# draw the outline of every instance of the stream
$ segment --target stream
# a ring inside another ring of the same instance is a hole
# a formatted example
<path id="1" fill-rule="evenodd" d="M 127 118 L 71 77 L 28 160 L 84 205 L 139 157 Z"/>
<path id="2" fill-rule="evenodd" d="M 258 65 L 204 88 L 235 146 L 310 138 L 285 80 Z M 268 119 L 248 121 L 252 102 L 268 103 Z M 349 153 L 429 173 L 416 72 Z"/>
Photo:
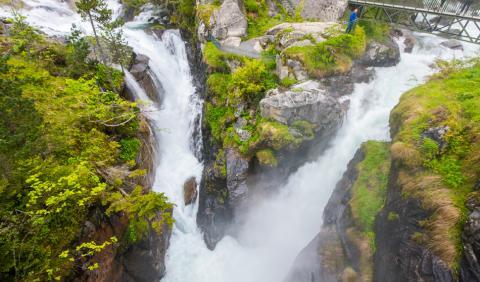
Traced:
<path id="1" fill-rule="evenodd" d="M 147 55 L 150 59 L 149 66 L 162 87 L 158 89 L 158 94 L 163 96 L 161 106 L 153 103 L 130 74 L 126 74 L 127 85 L 134 94 L 154 131 L 157 153 L 155 157 L 156 174 L 153 189 L 158 192 L 164 192 L 175 205 L 174 213 L 175 224 L 166 259 L 167 275 L 161 280 L 168 282 L 275 282 L 282 281 L 298 253 L 314 238 L 321 228 L 323 210 L 337 182 L 341 177 L 348 163 L 362 142 L 369 140 L 389 140 L 389 113 L 398 102 L 403 93 L 425 81 L 433 71 L 431 65 L 438 58 L 446 59 L 459 58 L 474 54 L 476 47 L 464 44 L 465 51 L 455 51 L 439 46 L 445 39 L 423 34 L 415 34 L 418 43 L 411 54 L 402 53 L 400 63 L 394 67 L 375 69 L 375 79 L 370 83 L 356 84 L 354 93 L 349 96 L 350 106 L 344 123 L 331 140 L 326 150 L 314 161 L 305 164 L 289 177 L 283 187 L 279 187 L 276 195 L 261 199 L 247 213 L 243 225 L 238 227 L 239 233 L 235 238 L 228 236 L 221 240 L 214 251 L 208 250 L 203 240 L 203 236 L 196 224 L 197 203 L 185 207 L 183 200 L 183 183 L 192 176 L 200 183 L 203 165 L 197 158 L 203 145 L 192 141 L 197 125 L 196 121 L 202 114 L 203 102 L 195 88 L 189 66 L 184 43 L 178 31 L 168 30 L 159 38 L 141 29 L 149 15 L 141 14 L 125 26 L 124 31 L 128 42 L 135 52 Z M 50 35 L 66 35 L 74 22 L 88 32 L 89 28 L 67 3 L 51 0 L 26 0 L 25 5 L 30 8 L 22 11 L 28 21 Z M 117 2 L 109 1 L 110 6 L 117 16 L 121 8 Z M 10 14 L 10 10 L 2 9 L 0 15 Z"/>

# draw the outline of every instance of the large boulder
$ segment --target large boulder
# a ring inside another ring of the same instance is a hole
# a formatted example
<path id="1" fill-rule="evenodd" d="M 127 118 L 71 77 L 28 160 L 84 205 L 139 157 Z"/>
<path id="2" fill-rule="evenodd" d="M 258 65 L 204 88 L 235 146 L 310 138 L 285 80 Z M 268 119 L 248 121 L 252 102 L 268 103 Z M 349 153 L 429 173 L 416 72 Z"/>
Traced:
<path id="1" fill-rule="evenodd" d="M 455 50 L 463 50 L 463 46 L 461 42 L 457 40 L 451 39 L 452 40 L 448 40 L 441 43 L 441 45 L 447 48 L 449 48 Z"/>
<path id="2" fill-rule="evenodd" d="M 367 67 L 386 67 L 395 66 L 400 60 L 400 50 L 398 45 L 391 37 L 387 41 L 383 42 L 373 41 L 367 45 L 367 49 L 364 55 L 360 60 L 359 63 Z"/>
<path id="3" fill-rule="evenodd" d="M 184 195 L 184 201 L 185 205 L 189 205 L 195 202 L 195 201 L 197 197 L 197 182 L 195 177 L 191 177 L 184 183 L 183 187 Z"/>
<path id="4" fill-rule="evenodd" d="M 149 65 L 150 58 L 148 56 L 141 54 L 136 54 L 132 65 L 129 70 L 139 84 L 144 90 L 147 95 L 154 103 L 161 104 L 164 92 L 163 87 L 161 83 L 150 68 Z"/>
<path id="5" fill-rule="evenodd" d="M 301 11 L 301 16 L 306 19 L 315 19 L 323 21 L 337 21 L 344 13 L 346 9 L 348 4 L 347 0 L 282 0 L 281 2 L 284 8 L 291 13 L 295 13 L 299 6 L 304 8 Z"/>
<path id="6" fill-rule="evenodd" d="M 214 24 L 212 32 L 212 35 L 219 40 L 224 40 L 230 37 L 244 37 L 247 32 L 247 19 L 243 11 L 243 1 L 237 0 L 225 0 L 222 4 L 220 8 L 214 12 Z"/>
<path id="7" fill-rule="evenodd" d="M 411 31 L 407 29 L 403 29 L 399 28 L 401 29 L 395 29 L 391 32 L 392 36 L 398 39 L 400 39 L 400 37 L 403 37 L 404 51 L 404 52 L 408 53 L 412 53 L 413 49 L 417 42 L 417 40 L 412 31 Z"/>
<path id="8" fill-rule="evenodd" d="M 273 119 L 284 124 L 290 125 L 299 120 L 307 121 L 315 126 L 316 131 L 328 130 L 336 127 L 342 122 L 344 115 L 344 111 L 341 106 L 340 102 L 336 99 L 328 95 L 326 91 L 320 88 L 318 83 L 311 81 L 306 82 L 295 86 L 291 89 L 285 90 L 279 88 L 269 91 L 266 97 L 260 101 L 260 107 L 262 116 Z"/>

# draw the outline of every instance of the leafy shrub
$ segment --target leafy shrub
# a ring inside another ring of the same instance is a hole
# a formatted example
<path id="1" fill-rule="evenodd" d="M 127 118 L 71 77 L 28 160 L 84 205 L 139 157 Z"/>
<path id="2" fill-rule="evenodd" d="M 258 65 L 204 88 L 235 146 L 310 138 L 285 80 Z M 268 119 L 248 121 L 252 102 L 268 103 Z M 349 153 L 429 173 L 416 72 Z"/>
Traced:
<path id="1" fill-rule="evenodd" d="M 108 201 L 111 202 L 106 214 L 111 214 L 119 212 L 126 212 L 129 217 L 129 231 L 127 234 L 127 239 L 131 242 L 135 242 L 143 238 L 148 235 L 147 232 L 151 227 L 160 235 L 165 224 L 170 229 L 174 222 L 171 214 L 173 209 L 173 204 L 171 204 L 163 193 L 157 193 L 153 192 L 143 193 L 142 187 L 138 186 L 134 190 L 128 197 L 125 197 L 119 192 L 112 193 Z"/>
<path id="2" fill-rule="evenodd" d="M 135 160 L 139 152 L 141 144 L 140 142 L 141 141 L 136 138 L 130 138 L 126 139 L 121 139 L 120 142 L 121 147 L 120 154 L 119 156 L 121 160 L 126 161 Z"/>
<path id="3" fill-rule="evenodd" d="M 232 78 L 230 86 L 230 92 L 240 97 L 244 97 L 246 101 L 253 105 L 257 105 L 266 90 L 275 87 L 276 83 L 275 78 L 271 73 L 267 71 L 265 65 L 261 61 L 255 60 L 246 60 L 244 66 L 237 68 L 236 71 L 232 74 Z"/>
<path id="4" fill-rule="evenodd" d="M 355 30 L 354 34 L 337 34 L 324 41 L 312 46 L 297 46 L 291 47 L 285 50 L 286 56 L 299 60 L 303 63 L 310 75 L 320 77 L 337 73 L 343 73 L 350 70 L 352 64 L 352 60 L 358 58 L 365 52 L 366 46 L 366 37 L 363 29 L 360 27 Z"/>

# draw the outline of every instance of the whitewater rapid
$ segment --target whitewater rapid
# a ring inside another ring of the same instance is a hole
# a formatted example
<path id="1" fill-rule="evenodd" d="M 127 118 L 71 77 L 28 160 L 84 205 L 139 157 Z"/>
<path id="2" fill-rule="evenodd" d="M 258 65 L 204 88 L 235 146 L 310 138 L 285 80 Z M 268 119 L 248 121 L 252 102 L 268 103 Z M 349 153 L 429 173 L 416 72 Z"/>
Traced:
<path id="1" fill-rule="evenodd" d="M 368 140 L 389 140 L 388 114 L 397 103 L 402 93 L 424 82 L 433 71 L 430 66 L 437 58 L 450 59 L 473 55 L 476 48 L 465 44 L 466 52 L 450 50 L 440 46 L 442 39 L 429 35 L 414 34 L 419 41 L 411 54 L 402 53 L 400 63 L 395 67 L 375 69 L 375 79 L 370 83 L 357 84 L 353 94 L 349 96 L 350 108 L 344 123 L 332 139 L 326 151 L 314 161 L 304 165 L 288 178 L 284 186 L 279 188 L 277 194 L 268 198 L 260 199 L 248 213 L 244 224 L 238 228 L 238 238 L 226 237 L 219 243 L 214 251 L 208 250 L 203 241 L 203 237 L 196 224 L 197 203 L 186 207 L 183 202 L 183 184 L 191 175 L 200 181 L 203 165 L 195 156 L 201 144 L 192 144 L 193 136 L 203 103 L 193 85 L 184 43 L 177 31 L 167 31 L 159 38 L 142 30 L 146 15 L 135 18 L 135 22 L 127 24 L 124 31 L 129 44 L 136 52 L 150 56 L 149 66 L 165 91 L 157 91 L 163 101 L 161 106 L 152 102 L 130 74 L 126 76 L 128 87 L 134 92 L 151 124 L 155 134 L 157 153 L 155 157 L 156 175 L 153 190 L 164 192 L 175 205 L 174 216 L 176 221 L 166 259 L 167 274 L 161 281 L 174 282 L 278 282 L 284 278 L 296 256 L 320 230 L 323 210 L 338 180 L 361 143 Z M 89 28 L 67 3 L 51 0 L 25 0 L 26 5 L 33 8 L 23 11 L 28 21 L 51 35 L 66 35 L 72 23 L 82 26 L 88 33 Z M 120 12 L 120 5 L 113 0 L 108 3 L 117 16 Z M 0 15 L 7 15 L 10 11 L 0 8 Z"/>
<path id="2" fill-rule="evenodd" d="M 392 108 L 397 104 L 401 94 L 425 81 L 433 71 L 431 67 L 435 60 L 440 58 L 448 60 L 474 54 L 475 47 L 467 46 L 465 52 L 449 50 L 439 45 L 444 39 L 428 35 L 416 34 L 418 42 L 412 54 L 402 53 L 400 63 L 395 67 L 375 69 L 375 79 L 370 83 L 357 84 L 353 94 L 349 97 L 350 107 L 345 122 L 330 143 L 329 147 L 316 161 L 305 164 L 296 172 L 290 176 L 285 186 L 279 188 L 278 194 L 267 199 L 260 199 L 248 213 L 246 223 L 239 228 L 240 232 L 237 239 L 226 237 L 219 243 L 213 252 L 206 250 L 199 233 L 177 235 L 173 240 L 182 242 L 181 249 L 170 250 L 167 276 L 163 280 L 171 282 L 191 281 L 202 282 L 275 282 L 282 281 L 296 256 L 320 230 L 323 210 L 337 182 L 345 170 L 348 163 L 362 142 L 369 140 L 389 140 L 389 115 Z"/>

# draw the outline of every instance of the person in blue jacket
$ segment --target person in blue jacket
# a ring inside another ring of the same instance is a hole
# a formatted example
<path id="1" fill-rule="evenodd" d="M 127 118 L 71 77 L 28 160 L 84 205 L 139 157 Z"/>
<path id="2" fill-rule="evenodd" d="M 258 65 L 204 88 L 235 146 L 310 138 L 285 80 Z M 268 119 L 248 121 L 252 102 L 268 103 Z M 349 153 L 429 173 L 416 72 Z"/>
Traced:
<path id="1" fill-rule="evenodd" d="M 357 20 L 357 17 L 358 9 L 354 9 L 351 14 L 349 19 L 348 26 L 346 30 L 346 33 L 350 33 L 353 30 Z"/>

